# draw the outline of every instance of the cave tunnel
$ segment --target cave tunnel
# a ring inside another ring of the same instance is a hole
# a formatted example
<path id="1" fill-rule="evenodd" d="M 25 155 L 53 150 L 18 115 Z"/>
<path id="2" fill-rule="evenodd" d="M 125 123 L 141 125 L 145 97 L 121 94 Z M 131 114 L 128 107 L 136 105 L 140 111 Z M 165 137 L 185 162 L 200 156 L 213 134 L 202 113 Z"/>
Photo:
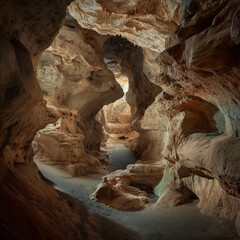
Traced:
<path id="1" fill-rule="evenodd" d="M 76 0 L 45 1 L 29 0 L 0 1 L 0 98 L 1 129 L 0 176 L 0 239 L 7 240 L 46 240 L 77 240 L 81 239 L 108 240 L 158 240 L 163 239 L 196 240 L 207 239 L 230 240 L 240 239 L 240 161 L 240 113 L 240 4 L 239 0 L 150 0 L 117 1 L 95 0 L 88 1 Z"/>

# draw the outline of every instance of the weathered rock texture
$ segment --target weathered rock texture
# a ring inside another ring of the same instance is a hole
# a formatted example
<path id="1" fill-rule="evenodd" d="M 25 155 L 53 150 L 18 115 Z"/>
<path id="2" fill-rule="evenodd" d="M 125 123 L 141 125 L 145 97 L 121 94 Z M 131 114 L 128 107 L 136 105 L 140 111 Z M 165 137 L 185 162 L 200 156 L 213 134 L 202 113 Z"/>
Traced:
<path id="1" fill-rule="evenodd" d="M 74 175 L 79 175 L 98 172 L 103 174 L 106 166 L 109 162 L 106 156 L 95 151 L 100 151 L 100 146 L 103 136 L 101 123 L 95 119 L 96 114 L 105 104 L 109 104 L 122 96 L 123 92 L 113 74 L 107 67 L 105 63 L 101 48 L 101 39 L 103 38 L 93 31 L 82 29 L 74 19 L 68 14 L 64 25 L 60 30 L 52 44 L 42 55 L 37 70 L 37 75 L 41 89 L 47 95 L 59 100 L 60 106 L 55 102 L 48 102 L 49 107 L 55 107 L 59 114 L 56 117 L 56 122 L 59 118 L 59 123 L 54 126 L 47 126 L 46 129 L 39 131 L 34 141 L 35 158 L 46 161 L 51 164 L 61 165 Z"/>
<path id="2" fill-rule="evenodd" d="M 129 91 L 126 97 L 132 112 L 131 122 L 132 128 L 140 132 L 138 147 L 143 156 L 143 160 L 152 160 L 147 163 L 150 169 L 155 161 L 167 162 L 161 182 L 154 188 L 159 197 L 159 204 L 167 204 L 173 206 L 189 202 L 193 198 L 199 198 L 199 207 L 203 213 L 237 219 L 237 224 L 240 230 L 239 185 L 239 157 L 240 113 L 239 57 L 240 51 L 239 0 L 226 0 L 218 1 L 210 0 L 132 1 L 76 0 L 69 8 L 70 14 L 76 18 L 81 27 L 69 16 L 65 24 L 57 35 L 62 23 L 69 0 L 35 1 L 20 1 L 12 0 L 0 2 L 0 94 L 1 99 L 0 112 L 1 121 L 0 154 L 0 187 L 1 235 L 8 239 L 85 239 L 90 231 L 94 239 L 101 239 L 101 234 L 92 233 L 93 223 L 87 224 L 75 210 L 71 201 L 67 204 L 65 197 L 40 180 L 32 161 L 31 143 L 36 131 L 59 119 L 58 123 L 43 131 L 37 136 L 45 145 L 48 139 L 62 154 L 58 156 L 48 148 L 47 155 L 36 152 L 48 161 L 55 159 L 63 163 L 71 164 L 69 171 L 78 174 L 80 170 L 71 167 L 89 161 L 92 165 L 84 165 L 83 169 L 94 169 L 95 164 L 102 168 L 98 161 L 87 159 L 95 150 L 99 150 L 102 134 L 101 126 L 94 117 L 104 104 L 108 104 L 122 96 L 122 92 L 113 75 L 104 62 L 104 56 L 113 63 L 115 59 L 121 73 L 129 78 Z M 102 198 L 101 202 L 126 211 L 126 201 L 131 200 L 130 209 L 141 209 L 147 201 L 146 193 L 130 186 L 133 180 L 135 186 L 152 179 L 149 171 L 133 174 L 129 166 L 127 172 L 118 172 L 106 177 L 96 194 L 96 198 Z M 40 69 L 37 70 L 41 88 L 45 94 L 58 99 L 58 107 L 52 116 L 53 105 L 47 109 L 35 76 L 34 70 L 42 52 L 58 35 L 50 48 L 42 55 Z M 121 35 L 138 47 L 119 37 L 103 37 L 91 30 L 87 30 L 82 28 L 92 29 L 102 34 Z M 180 5 L 182 5 L 181 18 L 181 25 L 177 27 Z M 110 240 L 117 237 L 108 235 Z M 162 171 L 156 175 L 162 177 Z M 69 139 L 72 145 L 69 149 Z M 130 190 L 131 196 L 126 195 Z"/>
<path id="3" fill-rule="evenodd" d="M 166 160 L 170 163 L 166 168 L 163 179 L 154 191 L 159 195 L 159 204 L 177 205 L 185 203 L 196 197 L 200 199 L 199 206 L 202 212 L 212 215 L 218 215 L 228 218 L 236 218 L 239 212 L 239 163 L 238 159 L 239 153 L 239 101 L 240 97 L 239 80 L 240 75 L 239 64 L 239 1 L 235 0 L 227 1 L 196 1 L 183 1 L 182 14 L 182 24 L 173 31 L 167 38 L 165 44 L 166 49 L 157 57 L 150 44 L 145 47 L 139 40 L 138 44 L 146 48 L 142 53 L 141 49 L 124 44 L 129 47 L 123 51 L 125 57 L 121 58 L 121 69 L 128 76 L 130 85 L 128 99 L 132 112 L 132 126 L 140 132 L 138 147 L 143 156 L 143 160 Z M 115 49 L 120 40 L 116 38 L 111 38 L 106 41 Z M 131 41 L 131 36 L 120 33 Z M 142 79 L 146 79 L 147 84 L 141 85 Z M 77 6 L 73 4 L 71 11 Z"/>
<path id="4" fill-rule="evenodd" d="M 43 161 L 48 164 L 56 165 L 70 172 L 73 176 L 77 176 L 92 173 L 97 173 L 104 174 L 108 173 L 107 169 L 110 165 L 110 160 L 103 153 L 96 151 L 87 151 L 84 146 L 84 136 L 82 131 L 78 127 L 81 118 L 76 110 L 71 110 L 64 106 L 59 104 L 55 97 L 44 97 L 47 101 L 47 108 L 50 116 L 55 116 L 54 123 L 48 125 L 43 129 L 37 132 L 37 133 L 32 144 L 34 151 L 34 159 L 37 160 Z"/>
<path id="5" fill-rule="evenodd" d="M 118 78 L 118 73 L 115 73 L 116 79 L 121 86 L 124 92 L 124 96 L 120 99 L 110 104 L 103 107 L 103 109 L 102 113 L 104 118 L 103 123 L 104 128 L 107 134 L 119 134 L 123 136 L 129 134 L 131 131 L 131 110 L 126 100 L 126 93 L 128 90 L 128 79 L 125 75 L 124 77 L 119 71 L 119 76 Z"/>
<path id="6" fill-rule="evenodd" d="M 37 130 L 44 127 L 48 121 L 48 117 L 40 88 L 39 87 L 33 70 L 32 57 L 38 54 L 49 45 L 57 33 L 63 19 L 67 5 L 70 1 L 12 1 L 1 2 L 0 7 L 0 30 L 0 60 L 0 92 L 1 99 L 0 114 L 1 118 L 0 159 L 1 170 L 0 171 L 0 189 L 1 193 L 0 206 L 0 223 L 1 227 L 0 231 L 1 239 L 64 239 L 67 235 L 67 239 L 82 238 L 80 228 L 76 228 L 74 222 L 80 216 L 72 211 L 66 200 L 51 187 L 46 185 L 39 177 L 35 168 L 32 163 L 31 142 Z M 58 219 L 64 219 L 62 222 Z"/>
<path id="7" fill-rule="evenodd" d="M 145 204 L 149 202 L 146 191 L 152 191 L 154 187 L 158 184 L 163 175 L 164 167 L 163 165 L 151 165 L 139 163 L 128 165 L 127 170 L 118 170 L 104 177 L 103 178 L 102 183 L 99 184 L 97 190 L 93 194 L 93 199 L 99 202 L 107 205 L 114 208 L 125 211 L 134 211 L 143 209 Z"/>
<path id="8" fill-rule="evenodd" d="M 163 133 L 162 157 L 170 161 L 169 170 L 165 172 L 165 177 L 155 191 L 160 195 L 159 202 L 171 203 L 172 196 L 177 190 L 184 199 L 185 195 L 181 189 L 188 188 L 200 199 L 199 207 L 203 213 L 222 216 L 228 218 L 236 218 L 239 212 L 239 163 L 238 159 L 239 153 L 239 84 L 240 76 L 239 65 L 238 26 L 239 0 L 217 2 L 206 9 L 199 11 L 187 21 L 178 27 L 166 40 L 166 50 L 158 57 L 157 62 L 160 67 L 160 72 L 151 81 L 162 88 L 162 92 L 155 100 L 154 104 L 149 107 L 145 113 L 146 117 L 144 127 L 149 122 L 146 113 L 150 116 L 154 113 L 156 117 L 154 124 L 161 123 L 160 128 Z M 169 177 L 169 172 L 175 172 L 175 178 Z M 178 167 L 184 167 L 184 171 L 180 171 Z"/>
<path id="9" fill-rule="evenodd" d="M 161 51 L 164 47 L 164 40 L 170 31 L 171 31 L 177 26 L 179 21 L 178 17 L 181 0 L 164 0 L 160 1 L 156 0 L 152 0 L 148 1 L 142 0 L 124 1 L 126 0 L 110 1 L 99 0 L 85 1 L 77 0 L 70 5 L 69 10 L 71 15 L 78 20 L 79 24 L 83 27 L 94 30 L 102 34 L 120 35 L 128 39 L 133 43 L 139 46 L 156 51 Z"/>
<path id="10" fill-rule="evenodd" d="M 104 44 L 104 56 L 109 61 L 108 65 L 115 63 L 112 67 L 113 70 L 117 69 L 123 74 L 127 76 L 129 81 L 129 89 L 127 93 L 126 99 L 131 108 L 131 125 L 134 130 L 139 130 L 140 125 L 140 121 L 143 116 L 146 109 L 154 100 L 155 96 L 160 92 L 160 88 L 156 85 L 152 84 L 143 72 L 144 56 L 142 49 L 132 44 L 127 40 L 120 37 L 113 37 L 106 40 Z"/>
<path id="11" fill-rule="evenodd" d="M 1 194 L 0 203 L 0 233 L 1 239 L 85 239 L 90 235 L 95 239 L 117 239 L 120 235 L 116 226 L 112 225 L 110 233 L 109 228 L 105 233 L 106 226 L 111 226 L 110 223 L 89 213 L 77 201 L 66 195 L 55 190 L 40 179 L 36 167 L 32 161 L 31 143 L 36 131 L 44 127 L 50 121 L 44 101 L 36 79 L 32 62 L 43 50 L 49 46 L 58 32 L 64 18 L 69 0 L 51 1 L 35 1 L 11 0 L 9 1 L 1 1 L 0 6 L 0 95 L 1 99 L 0 112 L 1 121 L 0 128 L 1 133 L 0 142 L 0 190 Z M 126 232 L 126 228 L 120 230 Z M 86 219 L 90 217 L 90 222 Z"/>

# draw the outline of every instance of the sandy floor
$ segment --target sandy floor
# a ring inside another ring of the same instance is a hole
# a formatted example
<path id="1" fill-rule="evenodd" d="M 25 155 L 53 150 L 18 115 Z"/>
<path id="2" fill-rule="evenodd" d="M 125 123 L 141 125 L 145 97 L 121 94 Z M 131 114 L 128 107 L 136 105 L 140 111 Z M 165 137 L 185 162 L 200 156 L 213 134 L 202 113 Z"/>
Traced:
<path id="1" fill-rule="evenodd" d="M 216 240 L 235 240 L 240 239 L 236 234 L 236 229 L 234 225 L 234 221 L 231 221 L 219 218 L 202 215 L 197 208 L 197 201 L 191 204 L 173 208 L 165 208 L 163 207 L 155 209 L 154 204 L 157 198 L 154 194 L 151 197 L 151 201 L 144 210 L 137 212 L 124 212 L 113 209 L 99 203 L 92 201 L 88 196 L 95 190 L 95 186 L 101 181 L 101 176 L 81 177 L 72 177 L 67 173 L 55 167 L 44 164 L 39 161 L 35 161 L 43 175 L 54 183 L 56 188 L 69 194 L 76 198 L 85 205 L 88 210 L 98 215 L 102 216 L 131 230 L 136 232 L 136 237 L 130 240 L 183 240 Z M 112 149 L 111 157 L 114 158 L 112 168 L 122 168 L 122 165 L 114 162 L 117 158 L 117 163 L 121 158 L 121 152 L 123 153 L 122 157 L 125 158 L 130 155 L 130 163 L 135 162 L 135 157 L 122 145 L 117 143 L 115 150 L 112 145 Z M 126 166 L 126 161 L 122 164 Z"/>

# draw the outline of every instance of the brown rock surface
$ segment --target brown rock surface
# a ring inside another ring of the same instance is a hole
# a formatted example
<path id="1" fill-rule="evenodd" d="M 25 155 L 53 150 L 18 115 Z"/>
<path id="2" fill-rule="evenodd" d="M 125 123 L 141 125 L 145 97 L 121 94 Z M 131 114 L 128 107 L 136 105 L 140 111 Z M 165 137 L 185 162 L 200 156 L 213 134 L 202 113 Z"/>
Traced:
<path id="1" fill-rule="evenodd" d="M 238 161 L 239 151 L 239 90 L 238 86 L 239 76 L 238 56 L 239 52 L 237 37 L 237 26 L 236 21 L 239 9 L 239 1 L 222 1 L 198 12 L 191 18 L 176 29 L 168 38 L 166 42 L 167 49 L 161 53 L 157 60 L 161 71 L 150 81 L 162 87 L 162 92 L 156 98 L 154 103 L 147 110 L 142 121 L 142 127 L 150 129 L 151 125 L 156 126 L 163 132 L 163 145 L 162 157 L 174 164 L 171 170 L 173 176 L 178 176 L 178 180 L 172 178 L 167 170 L 159 186 L 161 190 L 159 203 L 170 203 L 170 205 L 177 205 L 180 196 L 180 203 L 183 196 L 186 201 L 183 187 L 192 191 L 200 200 L 199 207 L 203 213 L 222 216 L 228 218 L 236 218 L 239 211 L 239 189 L 238 185 L 239 177 L 239 165 Z M 179 166 L 187 167 L 184 174 L 179 174 Z M 148 121 L 150 116 L 154 116 L 154 121 Z"/>
<path id="2" fill-rule="evenodd" d="M 42 161 L 52 165 L 56 165 L 68 171 L 74 176 L 85 175 L 91 173 L 97 173 L 104 174 L 108 173 L 107 168 L 110 164 L 110 160 L 104 154 L 99 152 L 96 156 L 95 151 L 90 151 L 87 153 L 84 147 L 84 135 L 78 127 L 78 123 L 81 119 L 79 115 L 76 110 L 70 110 L 64 106 L 59 104 L 55 98 L 51 97 L 46 97 L 48 104 L 47 106 L 50 113 L 51 110 L 51 115 L 55 114 L 58 118 L 57 122 L 52 124 L 48 124 L 45 128 L 37 132 L 37 133 L 32 144 L 34 151 L 34 159 Z"/>
<path id="3" fill-rule="evenodd" d="M 0 206 L 0 233 L 1 239 L 84 239 L 89 235 L 97 239 L 116 239 L 118 234 L 106 233 L 102 226 L 104 220 L 91 214 L 75 200 L 64 194 L 56 191 L 53 187 L 46 184 L 40 179 L 35 166 L 32 162 L 32 156 L 31 143 L 36 131 L 46 126 L 47 123 L 52 121 L 49 117 L 35 75 L 32 62 L 32 57 L 37 55 L 50 45 L 57 33 L 62 23 L 67 5 L 71 2 L 67 0 L 55 1 L 18 1 L 13 0 L 0 2 L 0 60 L 0 89 L 1 103 L 0 110 L 1 122 L 0 126 L 1 130 L 0 145 L 1 150 L 0 157 L 0 189 L 1 193 Z M 105 225 L 117 230 L 115 225 L 105 221 Z M 88 216 L 92 219 L 87 223 Z"/>
<path id="4" fill-rule="evenodd" d="M 34 142 L 35 157 L 49 163 L 56 165 L 61 165 L 74 175 L 78 175 L 90 173 L 106 173 L 106 166 L 109 165 L 109 160 L 102 154 L 97 154 L 100 160 L 96 159 L 96 154 L 91 156 L 92 151 L 100 151 L 100 144 L 103 138 L 102 127 L 100 123 L 94 117 L 103 106 L 112 102 L 122 96 L 122 90 L 111 71 L 109 70 L 104 62 L 102 51 L 95 36 L 100 38 L 102 37 L 91 31 L 82 29 L 74 19 L 68 15 L 62 28 L 50 47 L 42 54 L 37 70 L 37 75 L 42 92 L 49 96 L 57 98 L 62 106 L 56 106 L 59 110 L 60 114 L 56 118 L 60 123 L 55 126 L 47 126 L 47 128 L 38 132 Z M 105 165 L 101 166 L 100 161 Z M 54 104 L 50 102 L 48 105 Z"/>
<path id="5" fill-rule="evenodd" d="M 103 125 L 105 130 L 107 134 L 120 134 L 125 135 L 131 132 L 131 110 L 126 100 L 126 93 L 128 90 L 128 78 L 125 76 L 121 75 L 121 73 L 117 73 L 113 71 L 115 74 L 117 82 L 119 83 L 124 92 L 124 96 L 113 103 L 110 104 L 103 107 L 104 123 Z M 117 75 L 120 75 L 120 77 L 117 77 Z"/>
<path id="6" fill-rule="evenodd" d="M 69 0 L 55 1 L 21 1 L 11 0 L 0 3 L 0 93 L 1 98 L 0 113 L 1 119 L 0 156 L 1 160 L 0 181 L 1 198 L 0 203 L 2 232 L 6 238 L 33 239 L 85 239 L 88 231 L 95 240 L 102 237 L 92 231 L 92 222 L 82 227 L 86 220 L 79 221 L 79 216 L 66 201 L 67 197 L 57 192 L 40 179 L 32 162 L 33 153 L 31 147 L 32 139 L 37 131 L 52 123 L 37 135 L 38 143 L 34 143 L 37 156 L 46 160 L 66 165 L 73 174 L 102 171 L 107 161 L 98 151 L 103 137 L 102 126 L 95 118 L 102 106 L 110 103 L 122 96 L 122 92 L 113 75 L 104 62 L 104 57 L 116 63 L 113 68 L 117 67 L 129 78 L 129 88 L 127 100 L 131 108 L 131 127 L 140 132 L 138 147 L 145 162 L 106 176 L 95 193 L 96 200 L 119 209 L 134 210 L 142 209 L 148 200 L 146 193 L 138 188 L 155 187 L 155 191 L 159 196 L 159 204 L 163 203 L 174 206 L 188 202 L 194 197 L 199 197 L 199 207 L 203 213 L 237 219 L 236 223 L 239 229 L 239 146 L 240 126 L 239 101 L 240 97 L 239 80 L 240 73 L 239 66 L 239 15 L 240 9 L 239 0 L 228 0 L 216 1 L 212 0 L 130 1 L 109 1 L 99 0 L 83 1 L 75 0 L 68 10 L 77 20 L 81 27 L 69 15 L 58 35 Z M 44 93 L 59 100 L 59 107 L 52 105 L 47 108 L 35 76 L 35 69 L 39 58 L 40 66 L 37 70 L 40 85 Z M 121 35 L 138 47 L 119 37 L 101 36 L 92 30 L 101 34 Z M 160 163 L 169 162 L 163 174 L 163 166 L 152 165 L 158 160 Z M 182 3 L 181 25 L 177 27 L 180 5 Z M 55 37 L 53 44 L 40 56 L 43 50 L 49 46 Z M 52 226 L 51 232 L 46 226 Z M 9 215 L 9 208 L 14 213 Z M 102 165 L 98 159 L 102 159 Z"/>
<path id="7" fill-rule="evenodd" d="M 177 26 L 178 22 L 179 10 L 181 1 L 177 0 L 165 1 L 167 0 L 159 1 L 154 0 L 148 1 L 140 0 L 126 1 L 122 0 L 114 1 L 108 1 L 100 0 L 102 1 L 92 0 L 91 3 L 91 7 L 89 7 L 89 1 L 78 1 L 72 3 L 69 8 L 70 13 L 79 23 L 83 27 L 94 30 L 104 35 L 108 34 L 115 35 L 120 35 L 126 38 L 133 43 L 144 48 L 150 49 L 154 51 L 161 51 L 164 47 L 164 40 L 168 34 L 170 32 Z"/>
<path id="8" fill-rule="evenodd" d="M 127 165 L 127 169 L 123 170 L 118 170 L 110 174 L 103 177 L 102 182 L 98 185 L 97 189 L 93 194 L 93 199 L 108 206 L 124 211 L 134 211 L 143 209 L 145 204 L 149 202 L 146 191 L 152 191 L 154 187 L 158 184 L 163 175 L 164 165 L 154 165 L 139 163 L 134 164 Z"/>

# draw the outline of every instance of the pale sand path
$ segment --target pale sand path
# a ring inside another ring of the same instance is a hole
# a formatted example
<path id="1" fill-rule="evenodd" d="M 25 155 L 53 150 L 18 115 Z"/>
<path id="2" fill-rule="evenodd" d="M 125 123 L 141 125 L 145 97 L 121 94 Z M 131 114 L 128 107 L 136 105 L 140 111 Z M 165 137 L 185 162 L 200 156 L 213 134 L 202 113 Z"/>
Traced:
<path id="1" fill-rule="evenodd" d="M 72 177 L 67 173 L 61 170 L 56 167 L 47 165 L 39 161 L 36 161 L 37 165 L 44 176 L 55 184 L 56 188 L 67 193 L 76 198 L 83 204 L 84 204 L 89 211 L 104 217 L 129 229 L 139 234 L 134 240 L 204 240 L 235 240 L 240 239 L 236 233 L 236 229 L 234 225 L 234 221 L 224 219 L 216 217 L 210 217 L 201 214 L 197 208 L 197 200 L 193 203 L 173 208 L 166 208 L 162 207 L 155 210 L 153 206 L 157 198 L 154 194 L 151 197 L 151 201 L 144 210 L 137 212 L 125 212 L 116 210 L 91 200 L 89 196 L 95 189 L 96 185 L 101 181 L 101 176 L 81 177 Z M 121 168 L 127 164 L 125 160 L 121 165 L 117 162 L 122 158 L 129 157 L 129 163 L 133 163 L 135 160 L 132 152 L 119 143 L 116 143 L 116 150 L 113 146 L 109 149 L 111 153 L 110 155 L 113 159 L 113 164 L 112 168 Z"/>

